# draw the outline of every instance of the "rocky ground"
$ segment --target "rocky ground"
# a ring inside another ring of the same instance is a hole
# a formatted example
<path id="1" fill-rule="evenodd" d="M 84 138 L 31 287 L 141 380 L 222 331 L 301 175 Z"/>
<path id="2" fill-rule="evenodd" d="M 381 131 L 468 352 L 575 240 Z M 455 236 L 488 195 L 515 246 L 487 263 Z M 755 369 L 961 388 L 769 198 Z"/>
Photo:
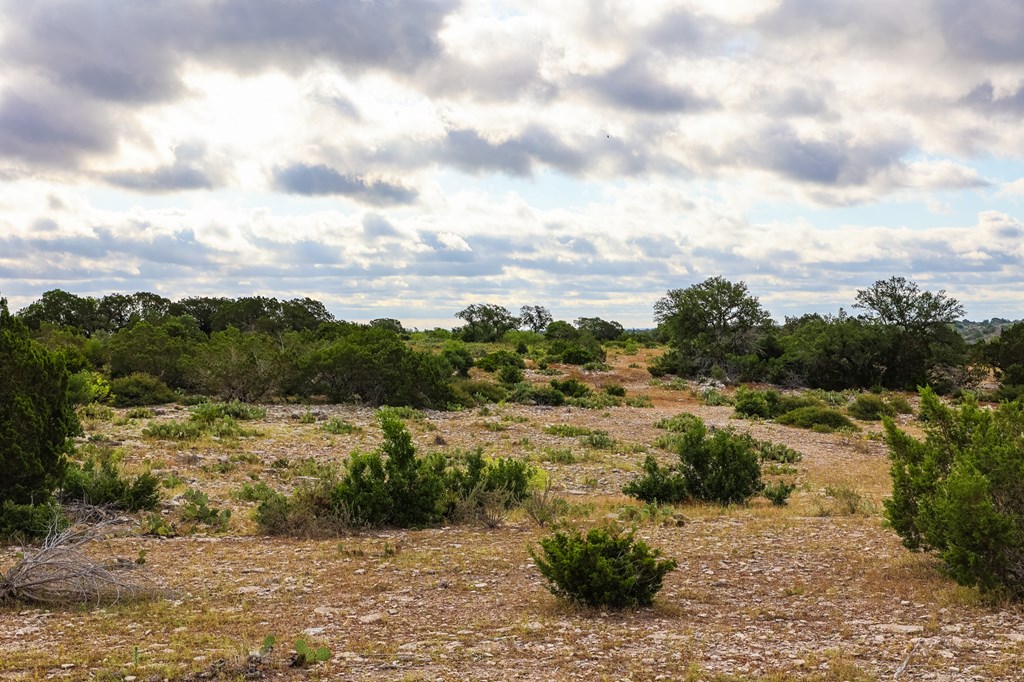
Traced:
<path id="1" fill-rule="evenodd" d="M 731 418 L 732 408 L 701 406 L 690 392 L 652 385 L 637 357 L 618 356 L 611 372 L 582 376 L 588 383 L 622 382 L 631 396 L 648 395 L 653 406 L 598 409 L 502 406 L 480 411 L 430 413 L 408 422 L 420 450 L 482 447 L 488 455 L 525 457 L 548 472 L 553 490 L 571 503 L 567 523 L 582 526 L 615 521 L 636 527 L 639 536 L 678 561 L 651 609 L 626 612 L 589 611 L 562 603 L 547 592 L 528 552 L 547 531 L 518 511 L 497 528 L 458 526 L 411 531 L 384 530 L 314 541 L 259 537 L 250 516 L 255 504 L 235 499 L 241 484 L 261 480 L 279 490 L 292 490 L 314 462 L 341 462 L 354 448 L 371 449 L 380 440 L 371 409 L 320 406 L 321 418 L 340 415 L 363 430 L 349 435 L 325 435 L 320 422 L 302 423 L 303 407 L 271 406 L 252 437 L 180 443 L 143 438 L 144 419 L 127 419 L 125 413 L 86 421 L 89 436 L 124 448 L 128 469 L 152 468 L 167 480 L 165 517 L 174 521 L 187 487 L 198 487 L 210 495 L 211 505 L 234 511 L 226 533 L 206 531 L 164 539 L 130 536 L 111 539 L 96 550 L 131 560 L 145 549 L 143 571 L 167 589 L 166 598 L 98 607 L 39 608 L 22 605 L 0 610 L 0 678 L 7 680 L 319 679 L 380 680 L 1024 680 L 1024 608 L 988 601 L 940 576 L 934 557 L 907 552 L 881 519 L 881 502 L 888 489 L 886 452 L 876 425 L 861 423 L 859 434 L 825 434 Z M 646 455 L 657 435 L 654 421 L 683 411 L 789 445 L 805 457 L 782 477 L 801 484 L 787 507 L 773 507 L 761 498 L 744 507 L 683 506 L 673 509 L 644 506 L 618 492 Z M 613 448 L 599 449 L 542 430 L 555 423 L 605 430 L 615 441 Z M 330 661 L 302 668 L 287 667 L 296 638 L 330 649 Z M 0 570 L 16 561 L 19 547 L 0 548 Z M 260 659 L 252 655 L 268 635 L 276 636 L 276 647 Z M 154 419 L 184 418 L 186 409 L 171 407 Z M 553 452 L 571 450 L 573 463 L 552 462 Z"/>

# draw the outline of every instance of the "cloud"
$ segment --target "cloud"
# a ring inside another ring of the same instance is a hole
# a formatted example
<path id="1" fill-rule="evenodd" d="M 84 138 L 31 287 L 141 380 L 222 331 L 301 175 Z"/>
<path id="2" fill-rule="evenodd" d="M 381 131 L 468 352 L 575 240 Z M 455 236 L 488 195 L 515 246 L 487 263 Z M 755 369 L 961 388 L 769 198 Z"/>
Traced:
<path id="1" fill-rule="evenodd" d="M 609 104 L 643 112 L 656 114 L 692 112 L 716 107 L 717 103 L 713 99 L 696 94 L 692 88 L 668 82 L 655 76 L 647 61 L 639 58 L 633 58 L 598 75 L 582 77 L 581 84 L 590 90 L 601 100 Z"/>
<path id="2" fill-rule="evenodd" d="M 1021 40 L 1020 28 L 1024 23 L 1024 6 L 1016 0 L 972 0 L 968 2 L 956 0 L 936 0 L 935 7 L 943 37 L 952 52 L 958 56 L 977 60 L 986 63 L 1018 63 L 1024 60 L 1024 44 Z"/>
<path id="3" fill-rule="evenodd" d="M 335 2 L 331 0 L 240 0 L 153 2 L 38 0 L 31 3 L 6 0 L 7 27 L 2 54 L 9 62 L 42 71 L 55 84 L 87 93 L 96 98 L 120 102 L 157 102 L 179 97 L 186 91 L 180 73 L 186 59 L 196 59 L 244 73 L 273 68 L 303 71 L 321 58 L 354 69 L 376 68 L 406 73 L 441 53 L 436 33 L 456 4 L 445 0 L 375 0 L 371 2 Z"/>
<path id="4" fill-rule="evenodd" d="M 370 180 L 354 175 L 343 174 L 325 165 L 309 165 L 297 163 L 274 170 L 274 186 L 278 189 L 289 193 L 309 196 L 332 195 L 342 195 L 364 203 L 380 206 L 410 204 L 415 202 L 418 194 L 416 190 L 381 180 Z"/>
<path id="5" fill-rule="evenodd" d="M 6 93 L 0 101 L 0 157 L 11 157 L 32 163 L 49 166 L 72 165 L 86 155 L 113 152 L 117 143 L 116 119 L 101 107 L 85 102 L 72 106 L 60 96 L 44 89 L 31 98 L 10 92 Z"/>

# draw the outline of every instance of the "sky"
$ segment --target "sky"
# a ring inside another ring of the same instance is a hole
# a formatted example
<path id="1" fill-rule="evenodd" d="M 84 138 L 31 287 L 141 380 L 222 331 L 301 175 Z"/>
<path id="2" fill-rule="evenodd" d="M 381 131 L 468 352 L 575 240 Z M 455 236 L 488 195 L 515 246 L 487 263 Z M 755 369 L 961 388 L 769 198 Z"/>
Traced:
<path id="1" fill-rule="evenodd" d="M 651 326 L 655 300 L 715 275 L 744 282 L 774 317 L 849 309 L 858 290 L 897 274 L 961 300 L 970 319 L 1024 317 L 1024 9 L 1021 0 L 560 0 L 0 0 L 0 293 L 17 310 L 55 287 L 84 296 L 149 291 L 174 299 L 192 295 L 302 297 L 320 299 L 340 319 L 398 318 L 410 327 L 452 326 L 455 313 L 472 303 L 547 306 L 558 320 L 597 315 L 635 327 Z"/>

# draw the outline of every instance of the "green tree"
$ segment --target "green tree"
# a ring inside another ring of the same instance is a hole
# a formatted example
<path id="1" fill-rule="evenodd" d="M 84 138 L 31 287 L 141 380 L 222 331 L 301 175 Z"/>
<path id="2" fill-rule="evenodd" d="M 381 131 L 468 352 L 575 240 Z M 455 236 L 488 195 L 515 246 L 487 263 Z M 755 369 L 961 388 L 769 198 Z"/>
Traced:
<path id="1" fill-rule="evenodd" d="M 551 313 L 546 307 L 538 305 L 528 305 L 520 307 L 520 316 L 521 324 L 532 331 L 538 333 L 543 333 L 553 319 Z"/>
<path id="2" fill-rule="evenodd" d="M 624 329 L 622 325 L 615 321 L 607 321 L 597 317 L 588 318 L 582 317 L 576 320 L 576 327 L 582 333 L 588 333 L 600 342 L 616 340 L 624 333 Z"/>
<path id="3" fill-rule="evenodd" d="M 44 293 L 41 298 L 18 312 L 18 315 L 30 329 L 37 330 L 43 322 L 65 327 L 71 327 L 81 330 L 84 335 L 88 337 L 102 327 L 96 299 L 89 297 L 83 297 L 58 289 L 54 289 Z"/>
<path id="4" fill-rule="evenodd" d="M 505 333 L 517 329 L 520 325 L 520 320 L 504 307 L 494 304 L 472 304 L 456 314 L 456 317 L 465 321 L 466 325 L 459 330 L 459 335 L 464 341 L 477 342 L 492 342 L 500 340 Z"/>
<path id="5" fill-rule="evenodd" d="M 934 293 L 921 290 L 917 283 L 895 276 L 885 280 L 878 280 L 870 287 L 857 292 L 854 307 L 865 310 L 864 318 L 870 322 L 888 328 L 892 333 L 890 353 L 886 359 L 883 384 L 895 388 L 911 388 L 928 383 L 930 371 L 941 366 L 956 366 L 964 364 L 966 357 L 966 343 L 952 328 L 953 323 L 964 315 L 965 309 L 956 299 L 948 296 L 944 290 Z"/>
<path id="6" fill-rule="evenodd" d="M 759 343 L 771 325 L 770 316 L 761 306 L 757 298 L 750 295 L 744 282 L 733 283 L 721 277 L 713 277 L 687 288 L 671 290 L 655 304 L 655 318 L 664 334 L 668 337 L 672 352 L 666 355 L 664 369 L 689 376 L 708 374 L 715 365 L 729 372 L 737 373 L 742 356 L 757 353 Z"/>
<path id="7" fill-rule="evenodd" d="M 20 321 L 9 314 L 6 299 L 0 299 L 0 502 L 12 502 L 17 505 L 46 502 L 64 475 L 66 457 L 72 447 L 70 438 L 81 431 L 68 392 L 69 375 L 61 355 L 49 351 L 31 339 L 29 329 Z"/>

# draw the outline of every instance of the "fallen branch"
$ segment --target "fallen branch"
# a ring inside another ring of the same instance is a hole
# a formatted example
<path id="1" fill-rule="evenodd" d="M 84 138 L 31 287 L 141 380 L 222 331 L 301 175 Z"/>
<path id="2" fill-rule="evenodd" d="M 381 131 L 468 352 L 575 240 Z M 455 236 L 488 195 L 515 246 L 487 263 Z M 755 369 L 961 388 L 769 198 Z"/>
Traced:
<path id="1" fill-rule="evenodd" d="M 107 604 L 127 600 L 161 596 L 164 592 L 153 585 L 149 579 L 139 573 L 134 562 L 121 560 L 99 561 L 89 556 L 85 551 L 86 547 L 105 538 L 114 527 L 121 525 L 114 520 L 90 525 L 77 525 L 62 529 L 52 529 L 40 548 L 28 548 L 21 559 L 0 578 L 0 604 L 15 601 L 46 604 L 65 603 L 84 603 Z"/>
<path id="2" fill-rule="evenodd" d="M 895 671 L 893 679 L 894 681 L 898 680 L 900 676 L 906 669 L 912 657 L 924 639 L 918 638 L 899 667 Z"/>

